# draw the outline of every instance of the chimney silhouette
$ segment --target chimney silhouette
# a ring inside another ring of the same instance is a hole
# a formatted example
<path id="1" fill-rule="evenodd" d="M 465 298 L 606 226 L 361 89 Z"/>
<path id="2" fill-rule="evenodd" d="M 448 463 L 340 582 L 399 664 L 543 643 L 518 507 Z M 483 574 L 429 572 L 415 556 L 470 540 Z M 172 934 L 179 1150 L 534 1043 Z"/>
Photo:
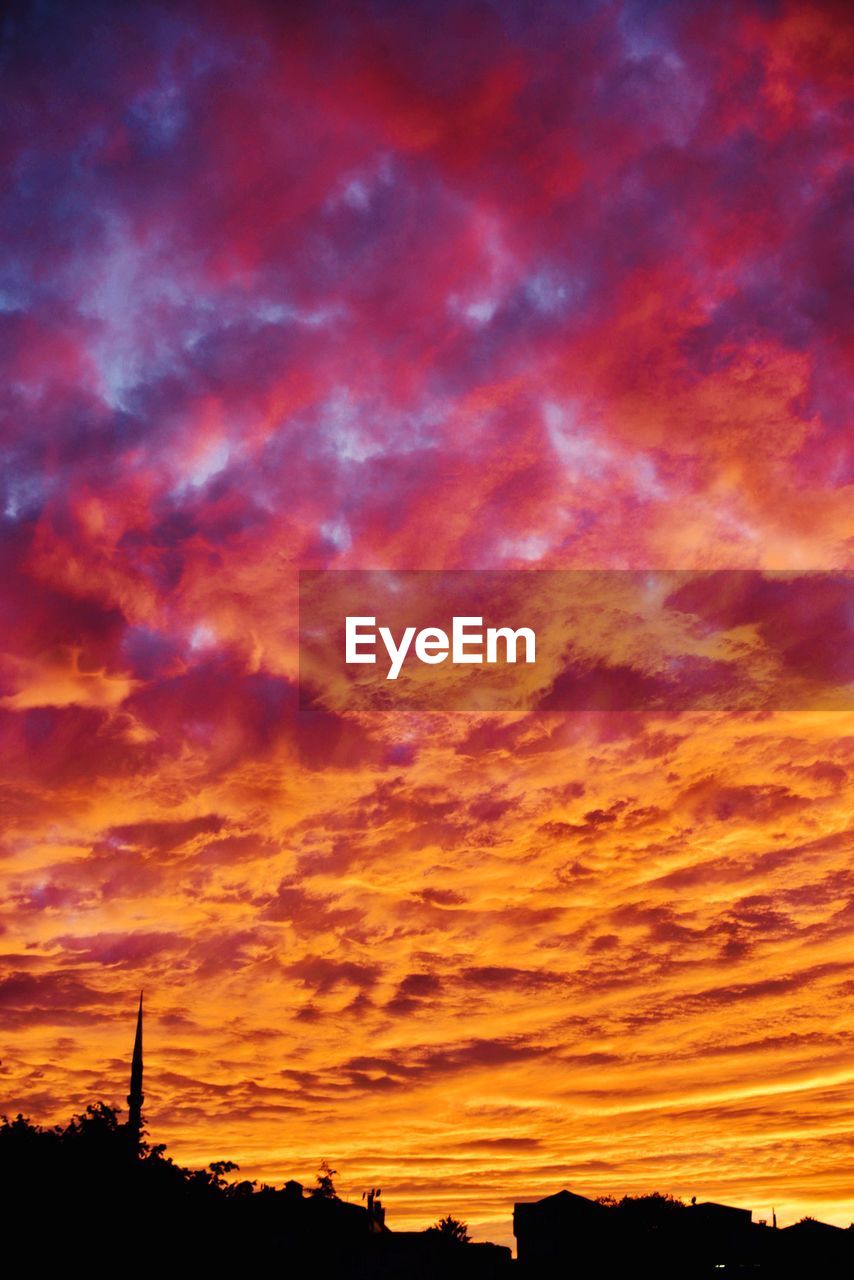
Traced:
<path id="1" fill-rule="evenodd" d="M 143 1085 L 143 995 L 141 991 L 139 1003 L 130 1078 L 129 1093 L 127 1097 L 128 1110 L 127 1130 L 129 1142 L 134 1152 L 138 1152 L 141 1144 L 143 1123 L 142 1108 L 144 1102 Z"/>

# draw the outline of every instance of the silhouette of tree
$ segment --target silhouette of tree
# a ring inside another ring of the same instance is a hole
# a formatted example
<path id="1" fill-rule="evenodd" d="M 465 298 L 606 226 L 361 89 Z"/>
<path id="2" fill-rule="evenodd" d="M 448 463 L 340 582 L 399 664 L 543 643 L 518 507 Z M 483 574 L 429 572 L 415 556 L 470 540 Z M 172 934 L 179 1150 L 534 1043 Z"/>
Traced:
<path id="1" fill-rule="evenodd" d="M 185 1169 L 168 1157 L 162 1144 L 130 1147 L 127 1128 L 118 1111 L 98 1102 L 63 1126 L 43 1128 L 20 1114 L 14 1118 L 0 1117 L 0 1193 L 6 1222 L 14 1225 L 19 1236 L 37 1238 L 56 1264 L 48 1273 L 59 1275 L 72 1254 L 72 1240 L 86 1246 L 88 1257 L 110 1264 L 110 1275 L 143 1229 L 148 1247 L 171 1258 L 171 1275 L 246 1267 L 247 1249 L 259 1261 L 287 1233 L 291 1256 L 301 1261 L 310 1257 L 321 1265 L 318 1274 L 348 1277 L 370 1234 L 364 1210 L 344 1203 L 335 1195 L 335 1169 L 324 1159 L 317 1178 L 316 1200 L 248 1181 L 231 1180 L 240 1167 L 231 1160 L 215 1160 L 205 1169 Z"/>
<path id="2" fill-rule="evenodd" d="M 655 1192 L 649 1194 L 636 1196 L 624 1196 L 619 1200 L 612 1195 L 604 1195 L 596 1198 L 596 1203 L 600 1204 L 628 1223 L 633 1223 L 641 1227 L 653 1227 L 670 1220 L 673 1213 L 685 1209 L 684 1202 L 672 1195 Z"/>
<path id="3" fill-rule="evenodd" d="M 337 1194 L 334 1184 L 334 1178 L 338 1175 L 338 1171 L 332 1168 L 328 1160 L 322 1159 L 316 1179 L 316 1186 L 310 1191 L 313 1197 L 332 1199 L 337 1198 Z"/>
<path id="4" fill-rule="evenodd" d="M 220 1161 L 211 1162 L 208 1166 L 213 1178 L 214 1183 L 223 1189 L 227 1184 L 226 1174 L 239 1170 L 239 1165 L 230 1160 L 218 1160 Z"/>
<path id="5" fill-rule="evenodd" d="M 43 1128 L 21 1115 L 0 1118 L 0 1196 L 10 1236 L 38 1242 L 39 1256 L 51 1255 L 46 1274 L 63 1274 L 82 1247 L 112 1274 L 122 1268 L 142 1240 L 155 1256 L 169 1257 L 171 1275 L 262 1271 L 264 1259 L 286 1239 L 295 1275 L 312 1274 L 344 1280 L 365 1280 L 369 1276 L 499 1276 L 506 1272 L 481 1269 L 489 1255 L 471 1247 L 467 1224 L 448 1213 L 425 1232 L 431 1270 L 408 1269 L 395 1252 L 395 1233 L 376 1232 L 366 1210 L 340 1200 L 335 1191 L 336 1170 L 324 1159 L 309 1197 L 293 1182 L 280 1190 L 248 1181 L 230 1181 L 240 1167 L 231 1160 L 214 1160 L 204 1169 L 186 1169 L 171 1161 L 162 1144 L 130 1146 L 120 1111 L 96 1102 L 62 1126 Z M 596 1275 L 655 1275 L 664 1280 L 698 1280 L 709 1275 L 709 1250 L 727 1250 L 734 1264 L 761 1268 L 758 1274 L 794 1280 L 813 1275 L 833 1280 L 852 1275 L 849 1256 L 854 1234 L 805 1216 L 796 1227 L 776 1232 L 736 1220 L 743 1212 L 724 1205 L 690 1210 L 674 1196 L 657 1194 L 600 1198 L 598 1207 L 571 1196 L 570 1230 L 559 1219 L 558 1256 L 564 1239 L 576 1258 L 597 1259 Z M 534 1280 L 566 1272 L 538 1266 L 524 1272 Z M 546 1221 L 541 1238 L 548 1258 L 552 1230 Z"/>
<path id="6" fill-rule="evenodd" d="M 427 1230 L 454 1240 L 462 1244 L 470 1242 L 467 1224 L 455 1218 L 448 1214 Z"/>
<path id="7" fill-rule="evenodd" d="M 684 1202 L 670 1194 L 654 1192 L 649 1194 L 636 1196 L 624 1196 L 619 1202 L 617 1208 L 627 1214 L 633 1214 L 651 1219 L 660 1219 L 685 1208 Z"/>

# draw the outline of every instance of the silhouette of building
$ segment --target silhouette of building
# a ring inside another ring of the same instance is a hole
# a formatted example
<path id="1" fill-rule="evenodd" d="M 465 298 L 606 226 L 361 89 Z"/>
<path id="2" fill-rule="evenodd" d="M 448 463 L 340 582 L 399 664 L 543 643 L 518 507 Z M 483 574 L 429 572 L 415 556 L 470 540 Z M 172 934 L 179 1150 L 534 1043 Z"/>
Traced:
<path id="1" fill-rule="evenodd" d="M 809 1218 L 805 1219 L 773 1233 L 779 1242 L 779 1253 L 786 1269 L 781 1266 L 781 1274 L 788 1276 L 838 1277 L 854 1275 L 854 1225 L 845 1229 Z"/>
<path id="2" fill-rule="evenodd" d="M 387 1225 L 379 1187 L 364 1192 L 361 1205 L 340 1199 L 331 1187 L 306 1194 L 301 1182 L 291 1179 L 278 1189 L 245 1183 L 235 1188 L 212 1189 L 209 1176 L 171 1167 L 159 1157 L 145 1159 L 143 1108 L 143 996 L 140 992 L 127 1098 L 128 1119 L 119 1130 L 121 1160 L 111 1168 L 104 1167 L 98 1194 L 89 1200 L 108 1210 L 122 1204 L 122 1212 L 115 1222 L 119 1231 L 128 1202 L 147 1219 L 155 1236 L 169 1239 L 173 1258 L 180 1255 L 185 1265 L 222 1264 L 260 1269 L 261 1261 L 274 1251 L 288 1261 L 294 1273 L 362 1280 L 431 1280 L 439 1275 L 445 1280 L 490 1280 L 511 1265 L 511 1250 L 491 1244 L 460 1243 L 434 1231 L 392 1232 Z M 73 1197 L 64 1199 L 64 1211 L 70 1207 Z M 111 1229 L 105 1223 L 105 1241 Z"/>
<path id="3" fill-rule="evenodd" d="M 514 1225 L 520 1274 L 537 1277 L 638 1276 L 684 1280 L 707 1280 L 720 1275 L 749 1275 L 776 1279 L 814 1277 L 829 1280 L 854 1275 L 854 1232 L 807 1219 L 782 1231 L 762 1223 L 753 1223 L 751 1210 L 712 1202 L 684 1204 L 659 1195 L 602 1203 L 564 1190 L 535 1202 L 514 1205 Z"/>
<path id="4" fill-rule="evenodd" d="M 143 1086 L 143 993 L 140 992 L 139 1002 L 130 1076 L 129 1093 L 127 1097 L 128 1109 L 128 1117 L 126 1125 L 129 1144 L 137 1153 L 141 1145 L 143 1125 L 142 1110 L 144 1101 Z"/>
<path id="5" fill-rule="evenodd" d="M 143 1141 L 143 1000 L 140 994 L 131 1064 L 127 1121 L 122 1125 L 114 1109 L 97 1102 L 63 1128 L 33 1125 L 22 1116 L 0 1120 L 0 1199 L 11 1238 L 35 1244 L 44 1271 L 58 1275 L 84 1248 L 87 1262 L 105 1262 L 111 1275 L 126 1248 L 129 1221 L 144 1222 L 151 1256 L 168 1260 L 167 1274 L 194 1274 L 215 1269 L 243 1274 L 265 1271 L 272 1257 L 283 1263 L 286 1274 L 343 1280 L 494 1280 L 514 1274 L 523 1280 L 645 1277 L 649 1280 L 711 1280 L 718 1276 L 739 1275 L 768 1280 L 848 1280 L 854 1273 L 854 1231 L 807 1219 L 784 1229 L 753 1222 L 750 1210 L 709 1201 L 688 1204 L 660 1194 L 599 1201 L 564 1190 L 536 1201 L 516 1203 L 512 1216 L 519 1261 L 503 1246 L 465 1241 L 454 1231 L 394 1232 L 387 1226 L 379 1188 L 364 1192 L 362 1204 L 345 1202 L 335 1194 L 328 1165 L 310 1194 L 294 1179 L 279 1188 L 229 1180 L 222 1176 L 237 1167 L 220 1161 L 201 1169 L 185 1169 Z"/>
<path id="6" fill-rule="evenodd" d="M 513 1229 L 517 1244 L 517 1260 L 535 1274 L 543 1268 L 570 1267 L 577 1264 L 580 1250 L 588 1257 L 609 1253 L 609 1210 L 603 1205 L 565 1189 L 535 1202 L 522 1202 L 514 1204 Z"/>

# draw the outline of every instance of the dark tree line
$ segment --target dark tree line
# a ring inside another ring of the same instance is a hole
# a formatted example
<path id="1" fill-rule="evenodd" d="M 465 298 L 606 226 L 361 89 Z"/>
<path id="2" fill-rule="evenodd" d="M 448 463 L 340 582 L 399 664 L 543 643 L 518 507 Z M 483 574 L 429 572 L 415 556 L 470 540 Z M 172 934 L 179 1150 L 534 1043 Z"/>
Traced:
<path id="1" fill-rule="evenodd" d="M 216 1160 L 203 1169 L 184 1168 L 167 1155 L 164 1144 L 134 1143 L 115 1108 L 96 1102 L 64 1126 L 42 1127 L 21 1116 L 0 1119 L 0 1191 L 7 1230 L 27 1237 L 36 1261 L 63 1263 L 80 1256 L 110 1264 L 143 1244 L 146 1254 L 172 1260 L 169 1272 L 232 1261 L 245 1266 L 283 1248 L 286 1239 L 292 1266 L 306 1250 L 331 1260 L 357 1253 L 359 1237 L 365 1230 L 365 1212 L 339 1200 L 334 1187 L 335 1170 L 324 1159 L 313 1188 L 303 1197 L 296 1183 L 280 1188 L 234 1178 L 240 1167 L 230 1160 Z"/>
<path id="2" fill-rule="evenodd" d="M 214 1161 L 205 1169 L 185 1169 L 165 1154 L 165 1144 L 149 1144 L 143 1140 L 138 1150 L 133 1150 L 117 1110 L 103 1103 L 94 1103 L 64 1126 L 41 1127 L 19 1113 L 12 1121 L 5 1115 L 0 1118 L 0 1169 L 7 1193 L 17 1199 L 61 1193 L 76 1200 L 83 1192 L 113 1197 L 131 1181 L 137 1189 L 158 1189 L 197 1201 L 231 1199 L 254 1194 L 258 1189 L 255 1182 L 229 1180 L 227 1175 L 237 1172 L 240 1166 L 229 1160 Z"/>
<path id="3" fill-rule="evenodd" d="M 19 1113 L 13 1120 L 0 1115 L 0 1171 L 6 1190 L 14 1196 L 16 1185 L 20 1196 L 27 1195 L 40 1186 L 44 1192 L 63 1189 L 69 1196 L 75 1196 L 82 1185 L 107 1193 L 130 1177 L 138 1187 L 147 1185 L 195 1200 L 215 1202 L 255 1195 L 278 1195 L 276 1188 L 254 1181 L 229 1179 L 240 1167 L 230 1159 L 211 1162 L 205 1169 L 186 1169 L 167 1157 L 165 1144 L 149 1144 L 145 1139 L 133 1150 L 118 1110 L 101 1102 L 89 1105 L 83 1113 L 74 1116 L 66 1126 L 42 1127 Z M 309 1193 L 313 1198 L 338 1199 L 334 1183 L 337 1172 L 324 1158 Z"/>

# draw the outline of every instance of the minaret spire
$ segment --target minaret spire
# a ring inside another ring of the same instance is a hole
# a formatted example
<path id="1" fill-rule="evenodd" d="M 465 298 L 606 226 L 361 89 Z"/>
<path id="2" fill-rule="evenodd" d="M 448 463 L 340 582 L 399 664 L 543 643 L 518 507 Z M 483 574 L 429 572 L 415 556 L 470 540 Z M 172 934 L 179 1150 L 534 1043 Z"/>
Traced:
<path id="1" fill-rule="evenodd" d="M 127 1098 L 128 1110 L 127 1130 L 130 1143 L 135 1152 L 139 1150 L 142 1134 L 142 1108 L 144 1100 L 143 1089 L 143 992 L 140 994 L 130 1078 L 129 1094 Z"/>

